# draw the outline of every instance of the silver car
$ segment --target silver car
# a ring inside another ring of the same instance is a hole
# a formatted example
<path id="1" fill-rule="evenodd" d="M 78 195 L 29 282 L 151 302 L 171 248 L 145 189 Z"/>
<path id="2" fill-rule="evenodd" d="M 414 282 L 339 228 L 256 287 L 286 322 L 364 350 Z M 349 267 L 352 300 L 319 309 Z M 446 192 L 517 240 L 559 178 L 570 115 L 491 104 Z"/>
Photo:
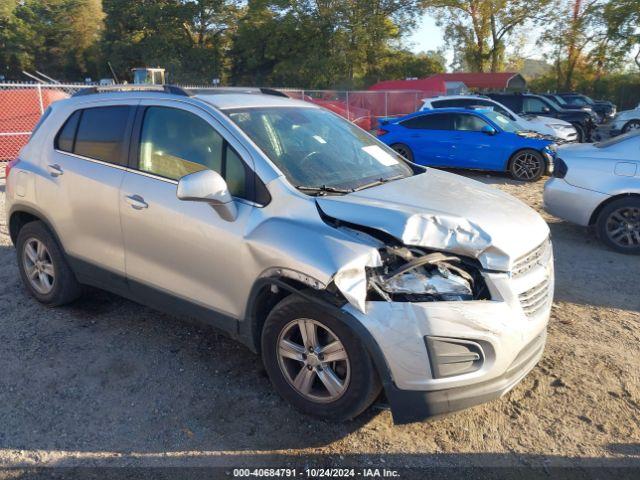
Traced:
<path id="1" fill-rule="evenodd" d="M 558 217 L 580 225 L 594 227 L 601 241 L 611 248 L 621 253 L 640 254 L 640 132 L 632 132 L 596 144 L 567 145 L 559 148 L 553 177 L 544 186 L 544 206 L 548 212 Z"/>
<path id="2" fill-rule="evenodd" d="M 45 305 L 59 305 L 75 300 L 84 284 L 102 288 L 158 309 L 206 321 L 259 353 L 276 390 L 300 411 L 328 419 L 341 420 L 356 417 L 383 393 L 397 423 L 417 421 L 497 398 L 515 386 L 535 365 L 543 353 L 554 285 L 553 262 L 548 226 L 536 212 L 511 196 L 469 179 L 411 164 L 366 132 L 334 114 L 312 104 L 261 92 L 203 94 L 167 87 L 162 91 L 93 91 L 53 104 L 17 160 L 10 165 L 7 181 L 8 219 L 22 278 L 29 292 Z"/>

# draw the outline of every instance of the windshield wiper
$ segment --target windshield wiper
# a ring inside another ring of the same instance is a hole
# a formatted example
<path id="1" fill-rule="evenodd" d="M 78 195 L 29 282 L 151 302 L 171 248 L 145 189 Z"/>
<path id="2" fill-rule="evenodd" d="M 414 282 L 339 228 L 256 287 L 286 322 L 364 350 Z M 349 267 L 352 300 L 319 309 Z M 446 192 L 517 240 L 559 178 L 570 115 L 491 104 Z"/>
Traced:
<path id="1" fill-rule="evenodd" d="M 394 176 L 385 178 L 383 177 L 378 179 L 374 181 L 360 186 L 352 190 L 354 191 L 358 191 L 386 183 L 390 181 L 396 180 L 401 178 L 405 178 L 403 174 L 401 174 Z"/>
<path id="2" fill-rule="evenodd" d="M 324 195 L 327 193 L 337 193 L 344 194 L 351 193 L 355 190 L 351 189 L 345 189 L 329 186 L 324 185 L 318 186 L 312 186 L 296 185 L 295 188 L 302 191 L 313 192 L 317 193 L 319 195 Z"/>

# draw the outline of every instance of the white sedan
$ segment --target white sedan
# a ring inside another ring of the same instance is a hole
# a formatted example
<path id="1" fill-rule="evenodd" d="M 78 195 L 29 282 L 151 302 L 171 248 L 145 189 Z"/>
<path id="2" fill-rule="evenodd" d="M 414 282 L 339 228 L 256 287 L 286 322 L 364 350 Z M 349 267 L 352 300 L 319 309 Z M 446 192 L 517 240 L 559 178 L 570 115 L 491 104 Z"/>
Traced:
<path id="1" fill-rule="evenodd" d="M 553 176 L 544 186 L 544 208 L 551 214 L 582 226 L 594 226 L 601 241 L 618 252 L 640 254 L 640 132 L 632 132 L 598 143 L 559 146 Z"/>

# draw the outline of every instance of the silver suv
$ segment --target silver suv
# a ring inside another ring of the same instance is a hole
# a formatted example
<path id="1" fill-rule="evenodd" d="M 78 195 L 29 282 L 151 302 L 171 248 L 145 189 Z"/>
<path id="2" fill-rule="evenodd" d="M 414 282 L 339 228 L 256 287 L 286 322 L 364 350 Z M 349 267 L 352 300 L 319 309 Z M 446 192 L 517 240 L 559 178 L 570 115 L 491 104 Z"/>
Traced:
<path id="1" fill-rule="evenodd" d="M 276 390 L 300 411 L 336 421 L 355 417 L 383 395 L 397 423 L 406 423 L 464 408 L 501 396 L 515 386 L 536 364 L 543 353 L 554 284 L 552 254 L 548 226 L 535 211 L 505 193 L 463 177 L 411 164 L 367 133 L 334 114 L 310 103 L 259 92 L 198 93 L 167 87 L 162 91 L 89 91 L 52 105 L 17 160 L 10 165 L 7 180 L 8 219 L 22 278 L 29 292 L 40 302 L 53 306 L 70 302 L 80 295 L 82 285 L 97 286 L 155 308 L 206 321 L 259 353 Z"/>

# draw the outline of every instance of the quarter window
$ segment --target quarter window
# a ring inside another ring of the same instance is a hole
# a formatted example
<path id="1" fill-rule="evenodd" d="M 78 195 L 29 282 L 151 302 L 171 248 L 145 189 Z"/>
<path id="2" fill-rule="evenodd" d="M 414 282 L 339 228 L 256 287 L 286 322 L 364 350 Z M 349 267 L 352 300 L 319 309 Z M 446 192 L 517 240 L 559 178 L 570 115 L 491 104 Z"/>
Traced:
<path id="1" fill-rule="evenodd" d="M 69 117 L 63 127 L 57 135 L 55 143 L 55 148 L 67 152 L 73 153 L 74 144 L 76 131 L 81 113 L 81 111 L 76 111 Z"/>

